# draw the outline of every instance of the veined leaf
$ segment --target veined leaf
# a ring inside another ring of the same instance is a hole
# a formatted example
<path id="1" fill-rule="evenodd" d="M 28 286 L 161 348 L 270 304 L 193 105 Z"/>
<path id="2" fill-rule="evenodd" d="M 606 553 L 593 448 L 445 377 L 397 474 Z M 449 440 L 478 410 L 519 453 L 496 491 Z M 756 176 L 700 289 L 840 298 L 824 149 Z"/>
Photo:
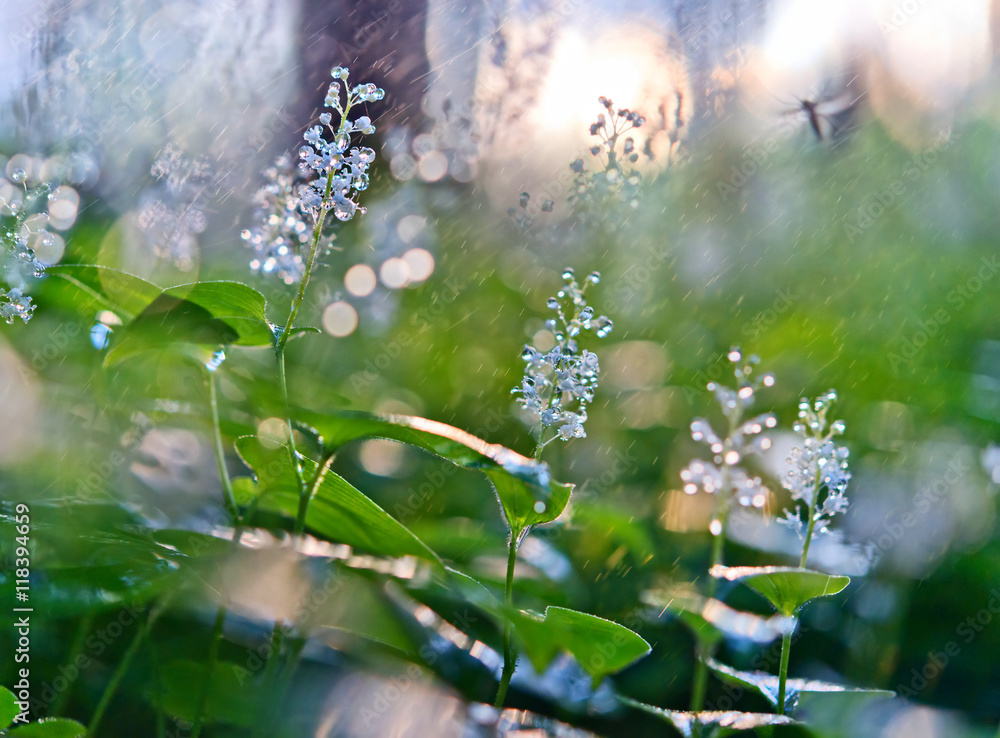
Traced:
<path id="1" fill-rule="evenodd" d="M 58 264 L 46 268 L 46 273 L 63 278 L 90 296 L 97 305 L 114 312 L 124 321 L 130 320 L 153 302 L 163 289 L 137 276 L 104 266 L 80 264 Z"/>
<path id="2" fill-rule="evenodd" d="M 320 471 L 306 518 L 306 527 L 327 540 L 347 544 L 377 555 L 392 556 L 414 556 L 440 564 L 438 557 L 409 530 L 347 481 L 325 466 Z M 236 446 L 241 457 L 256 474 L 260 498 L 259 509 L 272 511 L 295 518 L 301 498 L 287 448 L 266 449 L 256 437 L 249 436 L 238 439 Z M 317 463 L 304 457 L 301 461 L 304 479 L 311 480 L 317 475 Z"/>
<path id="3" fill-rule="evenodd" d="M 890 698 L 896 695 L 890 691 L 849 687 L 844 685 L 822 681 L 791 678 L 786 681 L 786 702 L 794 706 L 801 706 L 804 695 L 834 695 L 841 701 L 876 698 Z M 757 692 L 776 707 L 778 702 L 779 684 L 779 677 L 765 672 L 739 670 L 712 659 L 705 662 L 722 681 Z"/>
<path id="4" fill-rule="evenodd" d="M 239 282 L 221 281 L 193 283 L 170 288 L 163 291 L 121 330 L 116 331 L 117 336 L 105 362 L 110 365 L 146 350 L 162 348 L 179 343 L 214 346 L 234 344 L 252 346 L 269 345 L 274 337 L 265 314 L 265 299 L 259 292 Z"/>
<path id="5" fill-rule="evenodd" d="M 295 411 L 295 417 L 315 429 L 321 437 L 325 448 L 331 452 L 352 441 L 368 438 L 381 438 L 395 440 L 424 449 L 461 467 L 479 470 L 485 474 L 496 491 L 509 526 L 517 538 L 530 526 L 553 521 L 560 515 L 568 502 L 573 487 L 550 479 L 548 465 L 528 458 L 499 444 L 492 444 L 462 430 L 440 422 L 414 416 L 396 415 L 381 416 L 357 412 L 317 413 Z"/>
<path id="6" fill-rule="evenodd" d="M 831 575 L 806 569 L 791 567 L 729 567 L 718 565 L 709 570 L 713 577 L 741 582 L 752 588 L 768 599 L 782 616 L 791 617 L 807 602 L 815 598 L 837 594 L 850 584 L 850 577 Z"/>
<path id="7" fill-rule="evenodd" d="M 703 597 L 689 589 L 675 588 L 666 590 L 647 590 L 641 594 L 643 602 L 675 615 L 692 630 L 700 642 L 715 643 L 723 637 L 745 639 L 764 644 L 772 642 L 794 627 L 794 619 L 779 615 L 766 618 L 755 614 L 735 610 L 717 599 Z"/>
<path id="8" fill-rule="evenodd" d="M 521 611 L 510 613 L 515 632 L 534 668 L 541 673 L 562 650 L 571 654 L 597 684 L 604 676 L 620 671 L 650 652 L 650 646 L 642 637 L 622 625 L 596 616 L 565 608 L 549 606 L 543 618 Z"/>
<path id="9" fill-rule="evenodd" d="M 656 716 L 670 723 L 686 738 L 697 736 L 704 738 L 716 738 L 747 730 L 752 730 L 764 726 L 801 724 L 787 716 L 767 713 L 753 713 L 737 711 L 713 711 L 693 712 L 668 710 L 624 697 L 617 697 L 624 704 Z"/>
<path id="10" fill-rule="evenodd" d="M 484 585 L 464 573 L 448 568 L 443 579 L 436 579 L 429 585 L 431 589 L 443 586 L 481 610 L 499 625 L 510 622 L 521 650 L 539 673 L 545 670 L 560 652 L 566 652 L 573 656 L 597 684 L 604 676 L 620 671 L 649 653 L 651 647 L 641 636 L 624 626 L 606 619 L 566 608 L 551 606 L 546 609 L 545 616 L 505 607 Z"/>

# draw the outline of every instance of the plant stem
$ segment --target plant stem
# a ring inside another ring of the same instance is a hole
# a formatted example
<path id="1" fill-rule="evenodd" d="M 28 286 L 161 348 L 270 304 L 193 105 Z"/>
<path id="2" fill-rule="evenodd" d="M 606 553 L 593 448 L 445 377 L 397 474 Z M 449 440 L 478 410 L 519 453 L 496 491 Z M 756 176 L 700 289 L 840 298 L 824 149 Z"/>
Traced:
<path id="1" fill-rule="evenodd" d="M 191 738 L 199 738 L 202 728 L 204 711 L 207 704 L 211 688 L 212 678 L 220 646 L 226 614 L 226 608 L 220 606 L 217 611 L 208 657 L 207 667 L 201 692 L 199 696 L 191 734 Z"/>
<path id="2" fill-rule="evenodd" d="M 504 625 L 503 641 L 504 655 L 504 662 L 501 679 L 494 705 L 498 709 L 502 708 L 510 682 L 515 669 L 516 661 L 516 655 L 512 640 L 511 624 L 508 619 Z M 520 537 L 512 530 L 509 543 L 507 569 L 505 587 L 505 604 L 509 611 L 513 607 L 513 584 L 517 550 Z"/>
<path id="3" fill-rule="evenodd" d="M 695 672 L 692 681 L 692 695 L 690 703 L 690 712 L 700 712 L 704 705 L 705 696 L 707 691 L 708 677 L 708 669 L 706 661 L 712 654 L 713 650 L 710 645 L 704 643 L 699 640 L 696 648 L 697 661 L 695 665 Z"/>
<path id="4" fill-rule="evenodd" d="M 72 644 L 70 650 L 70 655 L 68 663 L 75 663 L 78 655 L 82 653 L 87 635 L 93 623 L 93 617 L 87 614 L 80 622 Z M 49 709 L 49 716 L 59 716 L 63 710 L 71 692 L 74 681 L 70 681 L 65 689 L 59 693 L 55 701 Z"/>
<path id="5" fill-rule="evenodd" d="M 809 506 L 809 511 L 807 529 L 805 534 L 803 548 L 799 565 L 800 568 L 806 568 L 808 554 L 815 523 L 815 499 L 813 504 Z M 813 495 L 818 496 L 819 490 L 816 490 Z"/>
<path id="6" fill-rule="evenodd" d="M 112 700 L 136 653 L 148 634 L 156 620 L 166 607 L 167 600 L 163 600 L 157 608 L 151 611 L 145 622 L 140 628 L 118 665 L 103 693 L 92 717 L 86 733 L 87 738 L 95 738 L 97 730 L 104 713 Z"/>
<path id="7" fill-rule="evenodd" d="M 712 519 L 720 523 L 719 533 L 713 535 L 712 557 L 710 569 L 723 564 L 724 560 L 725 535 L 730 509 L 730 474 L 729 467 L 725 465 L 721 468 L 722 480 L 722 493 L 718 499 L 717 510 Z M 692 692 L 689 710 L 697 713 L 703 709 L 708 681 L 708 669 L 706 661 L 714 655 L 714 644 L 703 645 L 699 640 L 697 648 L 697 661 L 692 679 Z M 707 586 L 709 599 L 714 598 L 717 591 L 717 579 L 710 574 Z M 730 423 L 730 436 L 735 428 L 735 423 Z"/>
<path id="8" fill-rule="evenodd" d="M 262 689 L 262 694 L 267 695 L 273 694 L 278 663 L 284 640 L 284 628 L 280 622 L 276 621 L 270 637 L 268 658 L 265 667 Z M 257 723 L 257 727 L 253 735 L 257 736 L 266 735 L 271 722 L 271 717 L 264 712 L 268 707 L 277 709 L 278 705 L 269 700 L 261 700 L 261 711 Z"/>
<path id="9" fill-rule="evenodd" d="M 211 414 L 212 418 L 214 447 L 216 462 L 221 481 L 225 506 L 229 512 L 233 525 L 238 526 L 241 521 L 239 507 L 236 501 L 230 476 L 226 467 L 219 412 L 215 374 L 212 370 L 206 370 L 208 375 Z"/>
<path id="10" fill-rule="evenodd" d="M 792 631 L 790 627 L 785 632 L 782 638 L 782 647 L 779 677 L 779 690 L 777 712 L 782 715 L 785 715 L 785 705 L 786 687 Z"/>

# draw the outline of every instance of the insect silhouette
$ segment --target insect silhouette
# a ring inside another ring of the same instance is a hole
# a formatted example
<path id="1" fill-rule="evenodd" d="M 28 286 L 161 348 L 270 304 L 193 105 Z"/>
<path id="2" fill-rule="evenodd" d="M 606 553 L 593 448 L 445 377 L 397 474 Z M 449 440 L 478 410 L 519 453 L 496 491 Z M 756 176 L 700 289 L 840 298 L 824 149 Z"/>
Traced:
<path id="1" fill-rule="evenodd" d="M 805 117 L 818 141 L 837 139 L 843 135 L 854 115 L 860 101 L 864 94 L 856 95 L 849 91 L 830 99 L 822 100 L 798 99 L 798 106 L 784 111 L 785 115 L 797 115 Z"/>

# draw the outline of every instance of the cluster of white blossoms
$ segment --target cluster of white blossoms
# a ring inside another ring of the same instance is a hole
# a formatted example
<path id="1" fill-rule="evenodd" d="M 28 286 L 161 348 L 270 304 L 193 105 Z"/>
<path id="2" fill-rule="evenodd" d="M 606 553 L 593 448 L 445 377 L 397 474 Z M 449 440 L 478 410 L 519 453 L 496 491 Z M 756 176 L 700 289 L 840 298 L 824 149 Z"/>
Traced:
<path id="1" fill-rule="evenodd" d="M 29 183 L 26 171 L 16 167 L 9 171 L 9 180 L 0 176 L 0 273 L 2 277 L 0 284 L 0 319 L 11 325 L 17 318 L 27 323 L 36 307 L 26 292 L 32 280 L 44 276 L 45 267 L 35 250 L 51 245 L 55 236 L 48 230 L 49 216 L 47 209 L 55 185 L 48 182 Z"/>
<path id="2" fill-rule="evenodd" d="M 773 414 L 765 413 L 744 421 L 745 412 L 754 404 L 757 390 L 774 385 L 774 379 L 772 374 L 755 374 L 754 369 L 759 363 L 759 358 L 754 355 L 744 358 L 740 349 L 732 348 L 727 357 L 734 366 L 735 389 L 712 381 L 707 387 L 715 396 L 728 423 L 726 437 L 719 436 L 705 418 L 695 418 L 691 425 L 692 438 L 707 445 L 713 455 L 711 461 L 695 459 L 681 473 L 685 493 L 694 494 L 700 490 L 708 493 L 726 495 L 736 500 L 740 505 L 762 508 L 767 500 L 768 491 L 759 477 L 748 475 L 740 464 L 746 456 L 766 450 L 771 447 L 771 440 L 762 431 L 775 427 L 777 421 Z"/>
<path id="3" fill-rule="evenodd" d="M 566 284 L 556 295 L 548 300 L 548 307 L 556 311 L 557 317 L 546 321 L 546 328 L 554 335 L 555 347 L 544 353 L 531 346 L 525 346 L 521 358 L 526 362 L 522 384 L 511 392 L 522 395 L 517 400 L 529 414 L 533 422 L 539 424 L 539 441 L 540 447 L 557 438 L 566 440 L 587 436 L 583 426 L 587 419 L 586 406 L 593 400 L 599 377 L 599 362 L 596 354 L 586 350 L 580 351 L 576 339 L 583 332 L 593 330 L 598 337 L 606 337 L 614 327 L 612 321 L 605 316 L 595 317 L 595 310 L 587 305 L 585 294 L 587 287 L 599 283 L 600 275 L 596 271 L 586 277 L 582 286 L 577 283 L 572 269 L 566 269 L 562 275 Z M 545 440 L 545 428 L 557 426 L 557 434 Z"/>
<path id="4" fill-rule="evenodd" d="M 848 467 L 848 448 L 835 445 L 832 439 L 845 431 L 845 423 L 841 420 L 830 422 L 826 416 L 837 398 L 835 391 L 831 390 L 810 402 L 806 399 L 800 400 L 798 418 L 793 429 L 803 437 L 803 445 L 793 449 L 788 459 L 791 467 L 782 481 L 783 485 L 791 494 L 792 498 L 805 506 L 805 521 L 798 508 L 785 511 L 785 518 L 777 521 L 792 528 L 803 539 L 814 534 L 825 532 L 832 517 L 847 510 L 848 502 L 845 492 L 851 476 Z"/>
<path id="5" fill-rule="evenodd" d="M 352 134 L 372 135 L 376 129 L 368 116 L 350 117 L 351 110 L 358 104 L 382 100 L 385 91 L 370 83 L 347 87 L 349 71 L 342 67 L 334 67 L 331 72 L 333 78 L 323 105 L 336 111 L 337 121 L 332 113 L 324 112 L 319 117 L 319 125 L 311 126 L 304 134 L 305 144 L 299 148 L 299 173 L 293 172 L 287 157 L 281 158 L 265 172 L 267 182 L 257 195 L 256 226 L 244 230 L 241 236 L 255 252 L 250 267 L 256 272 L 275 274 L 289 285 L 301 279 L 305 266 L 301 248 L 314 235 L 315 227 L 331 212 L 338 221 L 347 221 L 366 210 L 357 203 L 357 195 L 369 186 L 368 168 L 375 158 L 374 150 L 367 147 L 351 147 Z M 302 216 L 307 216 L 313 223 L 309 225 Z"/>

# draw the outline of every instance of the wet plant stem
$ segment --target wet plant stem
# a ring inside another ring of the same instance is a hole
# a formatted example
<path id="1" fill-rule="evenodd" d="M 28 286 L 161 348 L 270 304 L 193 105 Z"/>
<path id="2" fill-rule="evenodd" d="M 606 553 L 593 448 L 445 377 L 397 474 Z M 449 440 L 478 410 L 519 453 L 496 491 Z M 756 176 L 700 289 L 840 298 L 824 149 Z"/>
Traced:
<path id="1" fill-rule="evenodd" d="M 151 610 L 145 622 L 139 629 L 111 677 L 94 712 L 87 730 L 86 738 L 95 738 L 98 734 L 98 728 L 103 716 L 115 695 L 135 655 L 152 628 L 155 622 L 165 609 L 169 598 L 168 596 L 155 608 Z"/>
<path id="2" fill-rule="evenodd" d="M 278 665 L 285 638 L 285 629 L 282 622 L 276 620 L 270 636 L 268 657 L 266 662 L 261 693 L 267 695 L 273 694 L 277 675 Z M 276 708 L 276 703 L 265 699 L 261 704 L 261 713 L 258 718 L 257 727 L 253 734 L 255 736 L 267 735 L 272 718 L 265 712 L 269 708 Z"/>
<path id="3" fill-rule="evenodd" d="M 80 622 L 72 644 L 70 650 L 70 655 L 66 663 L 76 663 L 77 658 L 83 651 L 86 639 L 93 623 L 93 617 L 87 614 Z M 73 681 L 70 681 L 66 688 L 59 693 L 49 711 L 50 716 L 60 716 L 72 691 Z"/>
<path id="4" fill-rule="evenodd" d="M 502 674 L 494 704 L 497 709 L 501 709 L 516 665 L 516 655 L 512 640 L 512 627 L 510 621 L 506 619 L 504 625 L 503 641 L 504 659 Z M 512 531 L 509 543 L 504 602 L 509 614 L 513 607 L 513 584 L 517 550 L 520 536 Z"/>
<path id="5" fill-rule="evenodd" d="M 226 465 L 221 429 L 218 402 L 217 382 L 214 371 L 207 370 L 210 399 L 210 405 L 213 429 L 214 449 L 217 467 L 220 477 L 223 493 L 223 500 L 226 508 L 230 515 L 231 521 L 234 526 L 239 526 L 241 522 L 240 510 L 235 498 L 231 480 Z"/>
<path id="6" fill-rule="evenodd" d="M 731 476 L 728 464 L 721 467 L 721 488 L 723 492 L 718 499 L 716 514 L 712 518 L 719 523 L 718 533 L 712 533 L 713 539 L 710 569 L 724 564 L 725 537 L 731 506 Z M 702 710 L 707 692 L 708 676 L 707 660 L 714 655 L 715 645 L 698 640 L 696 654 L 696 662 L 692 679 L 692 691 L 689 709 L 694 713 Z M 707 595 L 710 599 L 716 596 L 718 580 L 710 574 L 707 585 Z M 741 412 L 729 420 L 729 438 L 733 436 L 741 419 Z"/>
<path id="7" fill-rule="evenodd" d="M 782 640 L 782 646 L 779 677 L 779 689 L 777 710 L 778 714 L 785 715 L 785 708 L 786 686 L 792 633 L 790 628 L 785 631 Z"/>
<path id="8" fill-rule="evenodd" d="M 227 612 L 225 607 L 220 606 L 217 611 L 208 656 L 203 684 L 199 695 L 190 738 L 199 738 L 202 729 L 204 714 L 211 688 L 213 674 L 218 656 L 222 637 L 225 619 Z"/>
<path id="9" fill-rule="evenodd" d="M 809 506 L 807 530 L 805 534 L 803 548 L 799 564 L 800 568 L 806 568 L 808 554 L 812 535 L 814 530 L 815 522 L 815 504 Z"/>

